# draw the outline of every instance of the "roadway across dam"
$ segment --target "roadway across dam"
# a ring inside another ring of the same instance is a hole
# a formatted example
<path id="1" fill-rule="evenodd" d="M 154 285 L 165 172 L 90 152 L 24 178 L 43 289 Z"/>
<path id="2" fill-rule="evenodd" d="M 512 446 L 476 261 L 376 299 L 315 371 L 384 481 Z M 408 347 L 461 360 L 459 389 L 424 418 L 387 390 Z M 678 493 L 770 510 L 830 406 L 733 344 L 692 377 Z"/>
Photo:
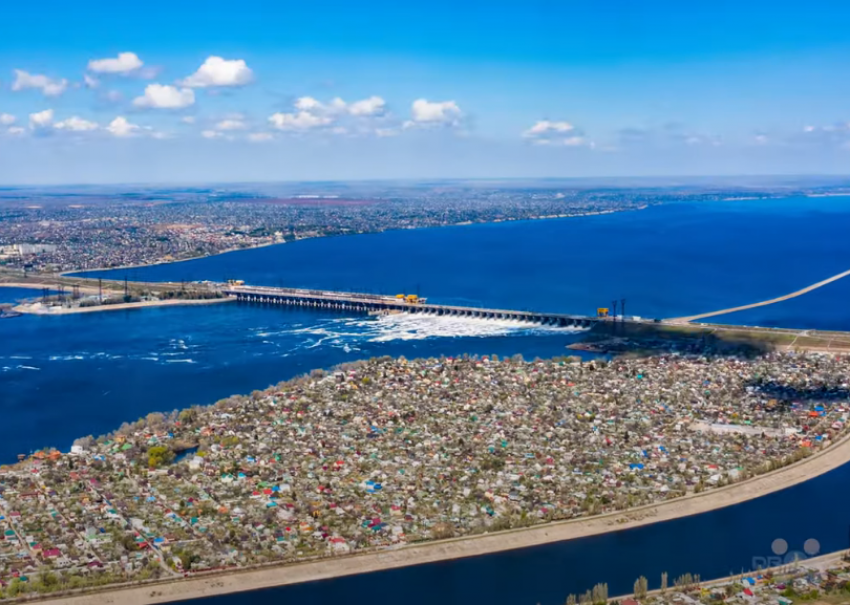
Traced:
<path id="1" fill-rule="evenodd" d="M 296 306 L 366 313 L 401 313 L 521 321 L 542 325 L 565 327 L 588 328 L 602 319 L 594 317 L 553 313 L 496 309 L 435 304 L 424 302 L 411 302 L 391 296 L 359 293 L 258 286 L 229 286 L 222 288 L 223 293 L 244 302 L 260 304 Z"/>

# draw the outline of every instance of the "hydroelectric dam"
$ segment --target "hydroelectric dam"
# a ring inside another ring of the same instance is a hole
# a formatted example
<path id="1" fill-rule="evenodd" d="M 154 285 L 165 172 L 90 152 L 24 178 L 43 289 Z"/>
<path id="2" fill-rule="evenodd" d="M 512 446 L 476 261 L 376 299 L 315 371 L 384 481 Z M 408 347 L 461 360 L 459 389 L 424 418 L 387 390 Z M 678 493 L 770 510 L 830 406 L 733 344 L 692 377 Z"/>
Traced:
<path id="1" fill-rule="evenodd" d="M 267 305 L 282 305 L 376 314 L 387 313 L 401 313 L 521 321 L 542 325 L 565 327 L 588 328 L 605 318 L 553 313 L 495 309 L 437 304 L 433 304 L 417 297 L 398 297 L 361 293 L 240 285 L 228 285 L 222 287 L 222 292 L 242 302 Z"/>

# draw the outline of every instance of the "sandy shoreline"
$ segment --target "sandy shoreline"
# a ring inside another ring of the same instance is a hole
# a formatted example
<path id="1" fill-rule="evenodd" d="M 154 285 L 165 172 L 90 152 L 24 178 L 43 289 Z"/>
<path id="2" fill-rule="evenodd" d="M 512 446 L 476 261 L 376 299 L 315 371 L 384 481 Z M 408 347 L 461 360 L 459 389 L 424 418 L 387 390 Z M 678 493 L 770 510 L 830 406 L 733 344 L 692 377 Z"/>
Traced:
<path id="1" fill-rule="evenodd" d="M 20 313 L 44 316 L 54 316 L 83 313 L 102 312 L 118 310 L 126 310 L 153 307 L 174 306 L 201 305 L 235 302 L 236 298 L 215 298 L 211 299 L 173 299 L 169 300 L 111 304 L 88 307 L 74 307 L 70 308 L 62 307 L 36 307 L 29 305 L 16 305 L 12 310 Z"/>
<path id="2" fill-rule="evenodd" d="M 49 599 L 47 603 L 63 603 L 71 605 L 105 605 L 109 604 L 140 605 L 198 598 L 286 585 L 487 554 L 586 537 L 704 513 L 736 504 L 775 492 L 806 481 L 850 462 L 850 436 L 846 436 L 829 448 L 795 464 L 745 481 L 698 494 L 693 494 L 671 501 L 593 517 L 540 525 L 533 527 L 395 548 L 287 565 L 276 564 L 263 568 L 229 572 L 174 581 L 166 581 Z"/>

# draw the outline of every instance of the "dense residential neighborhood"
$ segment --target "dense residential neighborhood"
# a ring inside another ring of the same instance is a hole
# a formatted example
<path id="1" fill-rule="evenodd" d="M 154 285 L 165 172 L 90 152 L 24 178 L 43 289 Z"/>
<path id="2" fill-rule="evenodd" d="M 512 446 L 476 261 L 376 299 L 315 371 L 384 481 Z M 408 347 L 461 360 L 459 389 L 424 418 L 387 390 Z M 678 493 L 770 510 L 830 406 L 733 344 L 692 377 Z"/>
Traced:
<path id="1" fill-rule="evenodd" d="M 15 592 L 178 575 L 200 571 L 336 555 L 623 510 L 721 486 L 789 464 L 833 443 L 845 430 L 850 403 L 846 379 L 850 358 L 821 354 L 772 353 L 755 359 L 676 354 L 584 362 L 575 357 L 532 362 L 492 358 L 373 359 L 313 373 L 264 390 L 169 414 L 153 413 L 104 437 L 78 439 L 69 453 L 45 449 L 0 472 L 0 587 Z"/>

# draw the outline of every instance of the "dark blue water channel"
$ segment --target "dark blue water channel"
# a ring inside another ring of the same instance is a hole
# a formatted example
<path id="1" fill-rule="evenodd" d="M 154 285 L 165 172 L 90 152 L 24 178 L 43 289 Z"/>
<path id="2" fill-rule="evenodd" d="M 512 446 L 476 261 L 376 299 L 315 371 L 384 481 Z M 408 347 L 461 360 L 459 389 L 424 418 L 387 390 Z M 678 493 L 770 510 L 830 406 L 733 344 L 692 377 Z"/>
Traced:
<path id="1" fill-rule="evenodd" d="M 651 317 L 687 315 L 777 297 L 850 268 L 850 198 L 797 199 L 672 205 L 637 212 L 562 220 L 503 223 L 310 240 L 176 264 L 100 273 L 111 278 L 158 281 L 243 279 L 250 283 L 397 293 L 418 291 L 436 302 L 590 314 L 614 298 L 627 297 L 628 313 Z M 564 346 L 578 337 L 575 333 L 481 320 L 403 316 L 378 319 L 227 303 L 213 306 L 158 308 L 52 317 L 25 316 L 0 322 L 0 462 L 49 444 L 66 449 L 76 436 L 104 433 L 152 411 L 179 408 L 261 388 L 315 368 L 375 355 L 419 357 L 470 353 L 548 357 L 565 353 Z M 769 556 L 772 540 L 783 537 L 797 551 L 808 538 L 818 539 L 824 552 L 848 546 L 850 466 L 785 491 L 713 513 L 598 537 L 500 554 L 207 600 L 216 603 L 417 603 L 561 604 L 568 595 L 605 580 L 612 594 L 628 592 L 640 574 L 656 585 L 664 569 L 674 578 L 685 571 L 711 578 L 752 566 L 753 557 Z M 840 281 L 804 297 L 721 319 L 758 325 L 850 329 L 850 281 Z M 0 302 L 41 294 L 0 288 Z"/>

